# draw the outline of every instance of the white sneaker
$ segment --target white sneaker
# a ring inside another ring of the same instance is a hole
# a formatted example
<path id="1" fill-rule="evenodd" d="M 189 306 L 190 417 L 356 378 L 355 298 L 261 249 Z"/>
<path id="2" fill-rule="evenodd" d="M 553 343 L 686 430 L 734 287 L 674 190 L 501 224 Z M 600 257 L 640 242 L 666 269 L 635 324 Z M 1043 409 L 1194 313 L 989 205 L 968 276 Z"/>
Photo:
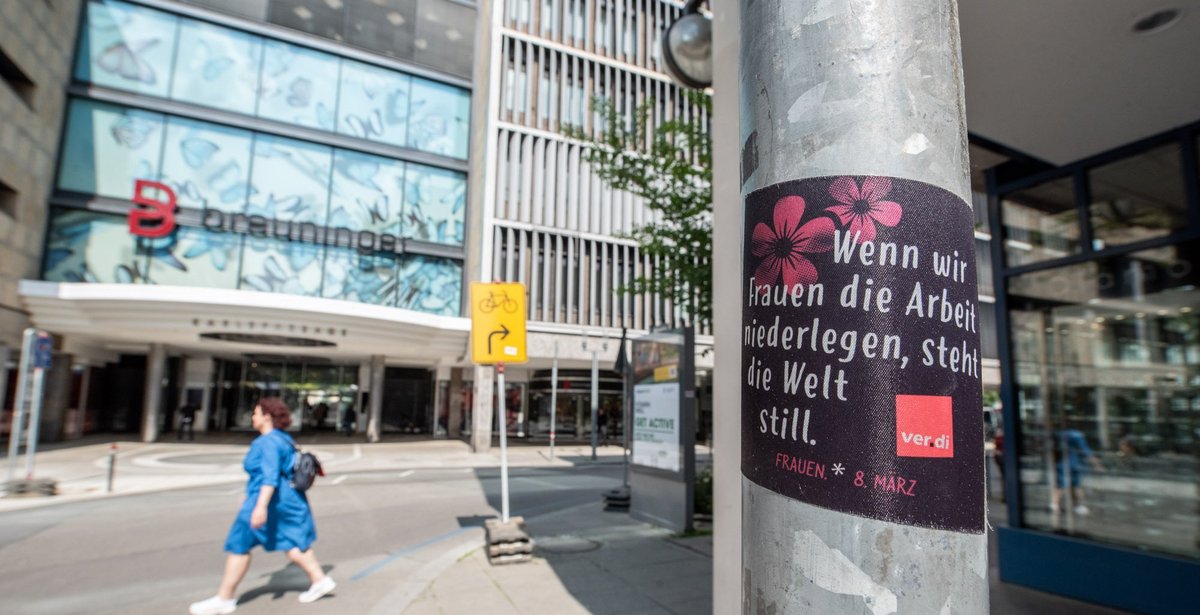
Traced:
<path id="1" fill-rule="evenodd" d="M 319 581 L 311 585 L 308 590 L 300 594 L 299 599 L 299 603 L 311 603 L 319 599 L 329 593 L 337 586 L 330 576 L 325 576 Z"/>
<path id="2" fill-rule="evenodd" d="M 1075 514 L 1082 516 L 1086 516 L 1090 514 L 1090 509 L 1085 505 L 1078 505 L 1073 508 Z"/>
<path id="3" fill-rule="evenodd" d="M 190 615 L 228 615 L 234 613 L 237 607 L 237 599 L 223 599 L 218 596 L 214 596 L 210 598 L 199 602 L 192 603 L 189 608 Z"/>

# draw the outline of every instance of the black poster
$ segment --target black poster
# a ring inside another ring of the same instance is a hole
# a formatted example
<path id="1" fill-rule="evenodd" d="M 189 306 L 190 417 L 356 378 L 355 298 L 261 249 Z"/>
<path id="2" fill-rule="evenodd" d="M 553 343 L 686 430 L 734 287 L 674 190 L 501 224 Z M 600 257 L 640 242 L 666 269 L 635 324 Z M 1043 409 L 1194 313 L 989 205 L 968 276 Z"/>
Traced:
<path id="1" fill-rule="evenodd" d="M 743 265 L 742 470 L 748 479 L 779 494 L 820 507 L 901 524 L 973 533 L 983 532 L 984 470 L 977 284 L 972 213 L 968 205 L 952 193 L 931 185 L 897 178 L 848 176 L 816 178 L 782 183 L 753 192 L 746 198 Z"/>

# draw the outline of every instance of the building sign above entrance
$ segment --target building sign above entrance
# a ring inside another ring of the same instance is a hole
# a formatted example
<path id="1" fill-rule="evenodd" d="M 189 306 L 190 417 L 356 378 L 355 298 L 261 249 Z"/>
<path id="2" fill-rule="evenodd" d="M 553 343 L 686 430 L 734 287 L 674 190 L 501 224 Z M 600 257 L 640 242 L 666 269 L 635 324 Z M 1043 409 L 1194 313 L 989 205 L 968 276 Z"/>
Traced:
<path id="1" fill-rule="evenodd" d="M 471 285 L 472 359 L 476 364 L 522 363 L 527 362 L 526 339 L 526 297 L 524 284 L 518 283 L 499 283 L 475 282 Z"/>
<path id="2" fill-rule="evenodd" d="M 136 206 L 129 211 L 128 220 L 130 233 L 136 236 L 150 238 L 166 237 L 176 229 L 175 214 L 177 209 L 175 192 L 165 184 L 149 180 L 137 179 L 134 186 L 133 201 Z M 149 195 L 147 190 L 156 190 L 164 194 L 165 200 L 159 200 Z"/>
<path id="3" fill-rule="evenodd" d="M 363 253 L 400 253 L 404 251 L 404 240 L 396 235 L 339 227 L 320 226 L 314 223 L 227 212 L 206 208 L 199 210 L 202 227 L 208 231 L 223 232 L 315 244 L 351 247 Z M 128 213 L 129 232 L 137 237 L 158 238 L 169 236 L 176 229 L 177 199 L 175 191 L 165 183 L 138 178 L 135 182 L 133 201 L 135 205 Z"/>

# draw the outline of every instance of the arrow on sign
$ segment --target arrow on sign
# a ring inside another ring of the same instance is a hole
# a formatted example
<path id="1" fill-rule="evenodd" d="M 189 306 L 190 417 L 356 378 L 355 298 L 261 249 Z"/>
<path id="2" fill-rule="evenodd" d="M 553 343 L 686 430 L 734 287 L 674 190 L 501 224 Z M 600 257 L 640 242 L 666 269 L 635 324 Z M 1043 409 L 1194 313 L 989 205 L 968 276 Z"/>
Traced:
<path id="1" fill-rule="evenodd" d="M 500 324 L 501 329 L 496 331 L 491 332 L 488 337 L 488 355 L 492 354 L 492 341 L 493 337 L 499 334 L 501 340 L 505 339 L 509 335 L 510 331 L 503 323 Z"/>

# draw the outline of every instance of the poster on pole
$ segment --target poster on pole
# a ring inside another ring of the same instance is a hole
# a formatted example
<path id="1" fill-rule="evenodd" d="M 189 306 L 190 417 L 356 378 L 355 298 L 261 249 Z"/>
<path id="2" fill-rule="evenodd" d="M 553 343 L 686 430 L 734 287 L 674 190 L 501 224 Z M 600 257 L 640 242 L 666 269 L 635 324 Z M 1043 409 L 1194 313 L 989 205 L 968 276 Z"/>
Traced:
<path id="1" fill-rule="evenodd" d="M 742 471 L 746 479 L 786 497 L 832 510 L 907 525 L 971 533 L 983 532 L 983 458 L 978 300 L 972 211 L 961 198 L 939 187 L 901 178 L 845 176 L 790 181 L 761 189 L 746 196 L 742 297 Z"/>
<path id="2" fill-rule="evenodd" d="M 684 343 L 683 336 L 673 333 L 664 333 L 633 340 L 633 389 L 632 464 L 678 474 L 683 469 L 682 448 L 682 415 L 681 360 Z"/>

